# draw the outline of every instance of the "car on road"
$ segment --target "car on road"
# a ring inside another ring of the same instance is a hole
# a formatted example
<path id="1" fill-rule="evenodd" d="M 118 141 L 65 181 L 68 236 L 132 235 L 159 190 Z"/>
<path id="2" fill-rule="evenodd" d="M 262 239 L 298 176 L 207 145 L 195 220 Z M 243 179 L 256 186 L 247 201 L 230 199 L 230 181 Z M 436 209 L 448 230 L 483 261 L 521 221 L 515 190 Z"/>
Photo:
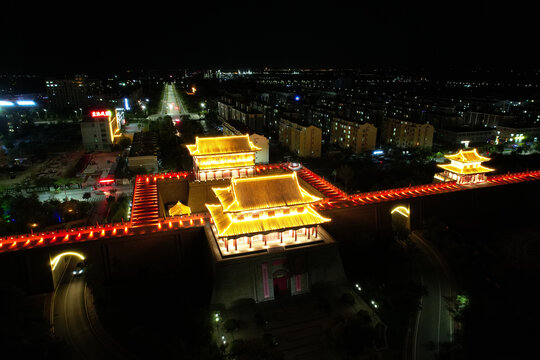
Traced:
<path id="1" fill-rule="evenodd" d="M 72 273 L 74 276 L 78 276 L 84 273 L 85 266 L 83 262 L 78 262 L 76 266 Z"/>

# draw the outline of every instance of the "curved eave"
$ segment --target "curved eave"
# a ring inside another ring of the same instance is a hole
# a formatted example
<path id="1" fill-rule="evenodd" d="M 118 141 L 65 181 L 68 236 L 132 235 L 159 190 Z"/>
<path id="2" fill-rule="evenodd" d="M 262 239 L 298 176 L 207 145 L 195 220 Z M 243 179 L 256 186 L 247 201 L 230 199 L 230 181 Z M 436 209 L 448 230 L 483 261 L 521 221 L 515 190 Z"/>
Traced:
<path id="1" fill-rule="evenodd" d="M 482 166 L 479 166 L 471 168 L 460 168 L 453 166 L 450 164 L 438 164 L 437 166 L 441 168 L 450 172 L 462 175 L 469 175 L 479 173 L 485 173 L 490 172 L 496 170 Z"/>

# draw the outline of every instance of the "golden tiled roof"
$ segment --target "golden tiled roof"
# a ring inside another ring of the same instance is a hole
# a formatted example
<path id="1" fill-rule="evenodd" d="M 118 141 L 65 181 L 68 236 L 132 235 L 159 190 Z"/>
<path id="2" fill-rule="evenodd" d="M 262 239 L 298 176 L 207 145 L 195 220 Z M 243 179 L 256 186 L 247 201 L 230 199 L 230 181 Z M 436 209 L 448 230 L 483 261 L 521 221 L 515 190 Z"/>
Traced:
<path id="1" fill-rule="evenodd" d="M 330 221 L 331 220 L 323 217 L 308 206 L 304 207 L 304 213 L 298 213 L 292 212 L 286 215 L 277 215 L 272 217 L 244 220 L 233 220 L 231 214 L 224 213 L 221 205 L 207 205 L 206 205 L 212 217 L 217 230 L 220 237 L 230 237 L 253 234 L 276 231 L 283 229 L 297 228 L 315 225 Z"/>
<path id="2" fill-rule="evenodd" d="M 185 214 L 189 215 L 191 212 L 191 210 L 189 206 L 182 204 L 179 200 L 177 203 L 168 210 L 170 216 L 184 215 Z"/>
<path id="3" fill-rule="evenodd" d="M 463 175 L 468 175 L 478 173 L 484 173 L 494 171 L 494 169 L 488 168 L 481 165 L 473 166 L 465 166 L 461 168 L 459 167 L 454 166 L 451 164 L 440 164 L 436 165 L 446 170 L 455 173 Z"/>
<path id="4" fill-rule="evenodd" d="M 196 143 L 194 144 L 186 145 L 191 155 L 203 155 L 222 154 L 231 153 L 254 152 L 262 149 L 253 144 L 250 140 L 248 135 L 212 137 L 196 138 Z"/>
<path id="5" fill-rule="evenodd" d="M 313 203 L 322 199 L 309 193 L 300 186 L 295 172 L 283 174 L 257 177 L 243 178 L 232 178 L 230 187 L 224 188 L 213 188 L 215 194 L 223 207 L 223 212 L 232 212 L 265 209 Z"/>
<path id="6" fill-rule="evenodd" d="M 488 161 L 491 159 L 478 154 L 476 149 L 469 150 L 465 150 L 465 152 L 462 148 L 458 153 L 446 155 L 444 156 L 448 159 L 463 163 Z"/>

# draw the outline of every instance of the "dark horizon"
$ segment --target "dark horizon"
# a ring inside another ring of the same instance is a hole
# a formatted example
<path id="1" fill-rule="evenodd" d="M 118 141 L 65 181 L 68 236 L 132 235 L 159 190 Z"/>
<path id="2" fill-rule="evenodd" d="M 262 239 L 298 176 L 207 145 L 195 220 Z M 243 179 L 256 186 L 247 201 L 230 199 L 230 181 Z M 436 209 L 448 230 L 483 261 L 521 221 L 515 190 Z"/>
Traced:
<path id="1" fill-rule="evenodd" d="M 3 24 L 2 29 L 8 40 L 2 46 L 3 55 L 0 59 L 0 72 L 5 73 L 99 73 L 141 68 L 149 69 L 210 68 L 394 68 L 444 70 L 448 68 L 476 68 L 480 67 L 528 69 L 537 66 L 534 55 L 534 12 L 522 6 L 502 6 L 492 4 L 488 1 L 472 5 L 453 2 L 442 7 L 416 5 L 408 6 L 387 1 L 376 4 L 339 7 L 330 5 L 320 8 L 260 8 L 252 7 L 217 9 L 212 8 L 158 9 L 130 9 L 96 8 L 68 16 L 63 14 L 41 15 L 33 8 Z"/>

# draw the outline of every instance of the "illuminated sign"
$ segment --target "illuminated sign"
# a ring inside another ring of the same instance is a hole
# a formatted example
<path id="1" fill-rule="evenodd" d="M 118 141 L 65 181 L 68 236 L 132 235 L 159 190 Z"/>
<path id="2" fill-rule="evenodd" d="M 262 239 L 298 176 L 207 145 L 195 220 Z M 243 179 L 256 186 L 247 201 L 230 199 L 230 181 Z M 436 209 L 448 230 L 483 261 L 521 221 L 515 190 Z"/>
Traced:
<path id="1" fill-rule="evenodd" d="M 92 110 L 91 115 L 93 118 L 100 117 L 110 117 L 111 115 L 111 111 L 107 110 L 102 110 L 98 111 L 93 111 Z"/>
<path id="2" fill-rule="evenodd" d="M 34 106 L 37 104 L 34 101 L 30 100 L 20 100 L 16 101 L 17 105 L 22 106 Z"/>
<path id="3" fill-rule="evenodd" d="M 125 125 L 125 117 L 124 108 L 116 108 L 115 110 L 117 122 L 119 128 L 123 125 Z"/>
<path id="4" fill-rule="evenodd" d="M 14 103 L 11 101 L 4 100 L 0 100 L 0 106 L 14 106 Z"/>

